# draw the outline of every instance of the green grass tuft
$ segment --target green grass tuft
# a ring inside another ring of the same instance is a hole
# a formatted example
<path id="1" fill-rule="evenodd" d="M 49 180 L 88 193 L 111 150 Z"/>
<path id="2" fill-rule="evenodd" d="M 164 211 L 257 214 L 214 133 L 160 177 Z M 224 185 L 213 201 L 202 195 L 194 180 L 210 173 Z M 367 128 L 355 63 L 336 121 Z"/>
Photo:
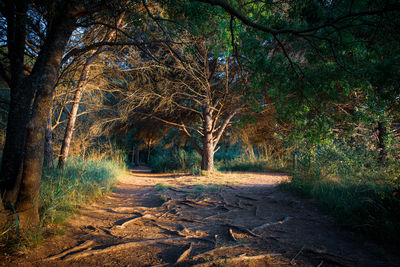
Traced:
<path id="1" fill-rule="evenodd" d="M 100 197 L 105 193 L 111 191 L 113 186 L 116 182 L 118 177 L 124 173 L 125 168 L 122 164 L 109 160 L 102 160 L 98 161 L 88 160 L 83 160 L 80 158 L 73 158 L 67 161 L 64 170 L 55 169 L 49 170 L 45 170 L 42 177 L 42 182 L 40 192 L 40 204 L 39 208 L 42 225 L 50 223 L 61 223 L 81 205 L 95 198 Z"/>

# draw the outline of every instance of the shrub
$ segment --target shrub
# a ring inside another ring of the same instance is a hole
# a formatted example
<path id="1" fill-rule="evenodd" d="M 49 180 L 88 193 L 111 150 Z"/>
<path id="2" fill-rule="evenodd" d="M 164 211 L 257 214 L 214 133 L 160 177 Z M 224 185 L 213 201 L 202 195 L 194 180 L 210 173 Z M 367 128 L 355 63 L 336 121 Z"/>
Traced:
<path id="1" fill-rule="evenodd" d="M 198 174 L 200 169 L 201 156 L 197 152 L 193 150 L 186 150 L 182 148 L 168 151 L 161 151 L 151 158 L 149 164 L 153 172 L 157 173 L 179 171 L 189 171 L 195 174 Z"/>
<path id="2" fill-rule="evenodd" d="M 223 159 L 216 161 L 216 168 L 220 171 L 231 171 L 254 172 L 267 172 L 284 171 L 288 171 L 289 168 L 287 160 L 269 159 L 260 158 L 252 160 L 247 159 L 246 157 L 242 156 L 242 157 Z"/>
<path id="3" fill-rule="evenodd" d="M 282 189 L 290 190 L 307 197 L 311 197 L 317 199 L 324 210 L 334 215 L 341 225 L 380 241 L 398 243 L 400 239 L 400 199 L 396 193 L 399 187 L 398 179 L 400 171 L 395 161 L 390 161 L 384 166 L 379 164 L 376 160 L 377 156 L 374 152 L 362 147 L 352 148 L 339 142 L 333 142 L 306 150 L 300 151 L 298 169 L 289 183 L 281 184 Z"/>

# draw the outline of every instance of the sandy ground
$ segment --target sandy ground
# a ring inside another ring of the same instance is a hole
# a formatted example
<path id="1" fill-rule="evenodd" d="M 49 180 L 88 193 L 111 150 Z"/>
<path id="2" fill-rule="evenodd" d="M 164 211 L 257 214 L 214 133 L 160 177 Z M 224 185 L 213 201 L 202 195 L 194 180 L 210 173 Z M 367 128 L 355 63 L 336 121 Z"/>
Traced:
<path id="1" fill-rule="evenodd" d="M 64 228 L 65 234 L 52 236 L 48 238 L 39 246 L 21 255 L 0 258 L 0 265 L 5 266 L 396 266 L 393 262 L 384 257 L 377 246 L 356 239 L 355 235 L 337 227 L 331 218 L 320 212 L 314 203 L 308 200 L 300 199 L 277 189 L 276 185 L 288 178 L 285 174 L 269 173 L 219 173 L 208 177 L 179 174 L 154 174 L 144 167 L 133 170 L 121 180 L 113 192 L 104 198 L 100 199 L 81 209 L 78 214 L 69 219 Z"/>

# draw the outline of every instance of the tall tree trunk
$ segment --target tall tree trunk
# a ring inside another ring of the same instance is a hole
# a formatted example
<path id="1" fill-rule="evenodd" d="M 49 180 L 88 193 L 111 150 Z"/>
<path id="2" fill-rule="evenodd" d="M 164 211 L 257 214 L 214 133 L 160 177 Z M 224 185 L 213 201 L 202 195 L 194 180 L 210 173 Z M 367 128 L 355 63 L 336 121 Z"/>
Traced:
<path id="1" fill-rule="evenodd" d="M 52 122 L 52 103 L 51 106 L 47 122 L 47 124 L 45 132 L 45 136 L 44 155 L 44 166 L 47 168 L 53 169 L 54 168 L 53 149 L 53 141 Z"/>
<path id="2" fill-rule="evenodd" d="M 22 177 L 22 169 L 25 149 L 26 133 L 25 129 L 30 117 L 31 109 L 31 104 L 33 97 L 34 90 L 27 90 L 28 86 L 23 84 L 24 88 L 12 95 L 8 117 L 5 146 L 3 152 L 3 157 L 1 174 L 3 199 L 6 206 L 11 207 L 15 206 L 17 199 Z"/>
<path id="3" fill-rule="evenodd" d="M 30 82 L 29 77 L 25 78 L 24 71 L 24 55 L 26 28 L 25 25 L 26 21 L 27 1 L 22 0 L 20 1 L 3 1 L 6 7 L 4 15 L 7 21 L 7 36 L 8 54 L 10 62 L 10 79 L 8 83 L 10 88 L 10 103 L 8 113 L 6 136 L 2 159 L 2 163 L 0 177 L 0 193 L 4 200 L 6 207 L 11 207 L 15 205 L 22 175 L 22 165 L 24 154 L 26 133 L 25 128 L 29 120 L 31 111 L 31 105 L 35 91 L 29 85 Z"/>
<path id="4" fill-rule="evenodd" d="M 47 124 L 47 120 L 50 112 L 53 90 L 58 76 L 58 72 L 63 54 L 67 43 L 75 26 L 75 20 L 71 14 L 67 11 L 61 12 L 61 8 L 65 10 L 67 4 L 65 1 L 62 5 L 57 7 L 56 14 L 53 18 L 50 23 L 45 41 L 31 74 L 32 82 L 31 89 L 36 88 L 37 92 L 32 117 L 27 126 L 27 135 L 25 152 L 23 164 L 23 169 L 21 185 L 16 206 L 16 210 L 18 214 L 20 229 L 25 230 L 35 226 L 39 223 L 38 201 L 43 162 L 45 129 Z"/>
<path id="5" fill-rule="evenodd" d="M 147 159 L 146 163 L 148 164 L 150 159 L 151 145 L 152 142 L 151 141 L 150 139 L 147 145 L 148 146 L 147 149 Z"/>
<path id="6" fill-rule="evenodd" d="M 69 151 L 70 146 L 75 125 L 78 111 L 80 103 L 84 90 L 86 84 L 89 76 L 90 67 L 93 62 L 105 49 L 104 47 L 100 47 L 90 56 L 89 56 L 84 65 L 81 72 L 76 89 L 71 110 L 69 115 L 69 119 L 66 127 L 61 149 L 58 164 L 58 168 L 64 168 L 66 162 L 68 157 Z M 115 29 L 112 32 L 106 35 L 103 41 L 108 41 L 112 39 L 115 35 Z M 117 26 L 121 24 L 124 15 L 122 14 L 118 20 Z"/>
<path id="7" fill-rule="evenodd" d="M 61 149 L 58 164 L 58 168 L 64 168 L 66 162 L 68 157 L 69 151 L 70 146 L 78 112 L 80 103 L 90 70 L 90 66 L 93 61 L 97 57 L 98 53 L 95 53 L 87 59 L 83 67 L 74 96 L 72 107 L 69 116 L 68 122 L 66 127 Z"/>
<path id="8" fill-rule="evenodd" d="M 82 85 L 76 89 L 72 106 L 66 128 L 62 144 L 58 162 L 58 168 L 64 168 L 66 162 L 68 157 L 69 151 L 70 146 L 74 129 L 78 110 L 79 109 L 79 105 L 83 92 L 84 88 Z"/>
<path id="9" fill-rule="evenodd" d="M 136 144 L 135 149 L 135 155 L 134 157 L 135 165 L 138 166 L 140 165 L 140 145 L 138 144 Z"/>
<path id="10" fill-rule="evenodd" d="M 202 160 L 201 169 L 206 171 L 210 171 L 210 172 L 214 171 L 214 143 L 212 129 L 212 122 L 213 122 L 210 108 L 208 107 L 203 107 L 203 143 Z"/>

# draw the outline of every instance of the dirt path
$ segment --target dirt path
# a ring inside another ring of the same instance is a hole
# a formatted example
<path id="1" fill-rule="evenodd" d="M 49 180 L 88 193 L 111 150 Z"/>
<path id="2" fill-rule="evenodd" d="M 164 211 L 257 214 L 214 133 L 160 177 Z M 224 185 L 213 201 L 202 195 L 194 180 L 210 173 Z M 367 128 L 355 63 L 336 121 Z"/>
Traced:
<path id="1" fill-rule="evenodd" d="M 373 245 L 356 243 L 352 234 L 338 229 L 330 218 L 321 214 L 313 203 L 292 196 L 277 189 L 275 185 L 287 177 L 281 174 L 219 174 L 213 177 L 198 177 L 173 174 L 153 174 L 144 168 L 134 170 L 120 181 L 113 193 L 106 197 L 81 210 L 78 215 L 70 219 L 66 228 L 66 234 L 55 236 L 46 240 L 43 245 L 16 259 L 10 258 L 0 264 L 7 265 L 42 266 L 233 266 L 392 266 L 389 262 L 377 256 L 377 250 Z"/>

